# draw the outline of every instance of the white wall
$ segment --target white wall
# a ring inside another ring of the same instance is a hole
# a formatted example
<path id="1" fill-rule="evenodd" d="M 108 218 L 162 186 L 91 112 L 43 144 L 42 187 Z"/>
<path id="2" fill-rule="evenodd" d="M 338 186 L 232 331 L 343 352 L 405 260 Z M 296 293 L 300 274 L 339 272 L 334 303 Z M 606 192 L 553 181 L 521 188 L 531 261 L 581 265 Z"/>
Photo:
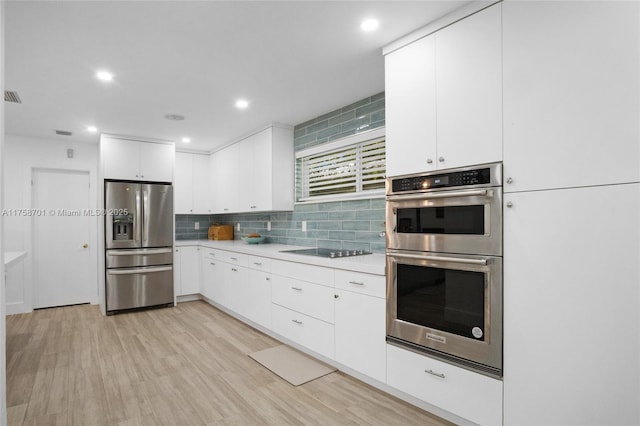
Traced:
<path id="1" fill-rule="evenodd" d="M 29 209 L 32 205 L 31 181 L 33 170 L 38 168 L 88 171 L 90 179 L 90 209 L 98 209 L 97 194 L 98 145 L 81 143 L 68 142 L 61 139 L 45 139 L 14 135 L 5 135 L 4 169 L 4 213 L 11 213 L 13 209 Z M 32 218 L 25 216 L 4 215 L 4 251 L 28 251 L 22 267 L 17 265 L 8 277 L 6 307 L 8 314 L 31 311 L 33 307 L 33 290 L 32 235 Z M 96 283 L 91 293 L 91 303 L 98 303 L 97 232 L 100 217 L 94 216 L 90 219 L 96 223 L 91 224 L 92 233 L 89 244 L 96 273 Z M 68 148 L 75 150 L 73 158 L 66 157 Z"/>

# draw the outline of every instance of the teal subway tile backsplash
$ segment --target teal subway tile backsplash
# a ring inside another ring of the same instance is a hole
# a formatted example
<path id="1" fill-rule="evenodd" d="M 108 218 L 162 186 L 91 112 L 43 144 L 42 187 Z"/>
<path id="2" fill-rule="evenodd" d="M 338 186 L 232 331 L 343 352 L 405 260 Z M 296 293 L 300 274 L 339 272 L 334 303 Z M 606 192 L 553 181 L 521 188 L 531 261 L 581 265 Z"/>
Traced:
<path id="1" fill-rule="evenodd" d="M 209 226 L 214 223 L 240 225 L 240 231 L 235 230 L 235 238 L 239 239 L 241 235 L 257 232 L 266 237 L 266 242 L 284 244 L 345 250 L 361 249 L 383 254 L 385 250 L 384 224 L 385 218 L 385 201 L 383 197 L 379 198 L 304 204 L 296 204 L 292 212 L 273 212 L 212 215 L 176 215 L 176 240 L 206 239 Z M 384 126 L 385 114 L 385 100 L 384 91 L 294 126 L 294 146 L 296 151 L 354 134 Z M 302 232 L 301 223 L 304 219 L 308 232 Z M 200 230 L 195 230 L 195 222 L 199 222 Z M 267 222 L 271 222 L 271 230 L 267 232 Z"/>

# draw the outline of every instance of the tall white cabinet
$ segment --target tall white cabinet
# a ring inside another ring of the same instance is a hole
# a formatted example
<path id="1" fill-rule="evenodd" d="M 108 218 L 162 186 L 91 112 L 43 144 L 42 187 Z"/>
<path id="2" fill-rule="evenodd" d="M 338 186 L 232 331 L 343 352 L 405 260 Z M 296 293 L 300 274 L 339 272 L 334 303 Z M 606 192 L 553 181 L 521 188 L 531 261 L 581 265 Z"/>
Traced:
<path id="1" fill-rule="evenodd" d="M 386 51 L 385 66 L 387 172 L 389 176 L 484 163 L 502 160 L 502 4 L 496 4 L 396 50 Z"/>
<path id="2" fill-rule="evenodd" d="M 558 424 L 640 424 L 640 184 L 640 5 L 636 2 L 513 2 L 504 2 L 504 205 L 504 424 Z"/>

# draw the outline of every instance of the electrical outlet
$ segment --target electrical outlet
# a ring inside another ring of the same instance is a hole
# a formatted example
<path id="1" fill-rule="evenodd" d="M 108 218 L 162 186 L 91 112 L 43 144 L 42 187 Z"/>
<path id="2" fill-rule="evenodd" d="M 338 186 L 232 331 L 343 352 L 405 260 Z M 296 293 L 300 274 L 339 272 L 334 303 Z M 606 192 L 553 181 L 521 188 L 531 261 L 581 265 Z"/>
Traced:
<path id="1" fill-rule="evenodd" d="M 236 226 L 236 229 L 239 233 L 241 229 L 239 221 Z"/>
<path id="2" fill-rule="evenodd" d="M 195 222 L 194 224 L 194 228 L 195 230 L 199 230 L 200 228 L 199 222 Z"/>
<path id="3" fill-rule="evenodd" d="M 269 221 L 268 220 L 267 225 L 266 227 L 267 231 L 271 231 L 271 221 Z"/>
<path id="4" fill-rule="evenodd" d="M 303 232 L 307 232 L 307 221 L 302 221 L 301 224 L 301 231 Z"/>

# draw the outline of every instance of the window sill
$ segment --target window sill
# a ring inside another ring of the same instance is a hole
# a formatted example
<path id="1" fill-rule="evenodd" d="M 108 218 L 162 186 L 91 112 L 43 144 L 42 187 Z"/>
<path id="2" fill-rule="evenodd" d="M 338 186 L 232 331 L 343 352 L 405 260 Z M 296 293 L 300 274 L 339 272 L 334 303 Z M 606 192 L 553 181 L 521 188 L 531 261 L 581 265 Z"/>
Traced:
<path id="1" fill-rule="evenodd" d="M 385 197 L 385 190 L 381 189 L 382 190 L 374 190 L 365 192 L 345 194 L 341 194 L 321 196 L 313 197 L 314 198 L 301 199 L 295 202 L 295 205 L 301 205 L 319 203 L 333 202 L 342 201 L 348 201 L 362 199 L 380 199 Z"/>

